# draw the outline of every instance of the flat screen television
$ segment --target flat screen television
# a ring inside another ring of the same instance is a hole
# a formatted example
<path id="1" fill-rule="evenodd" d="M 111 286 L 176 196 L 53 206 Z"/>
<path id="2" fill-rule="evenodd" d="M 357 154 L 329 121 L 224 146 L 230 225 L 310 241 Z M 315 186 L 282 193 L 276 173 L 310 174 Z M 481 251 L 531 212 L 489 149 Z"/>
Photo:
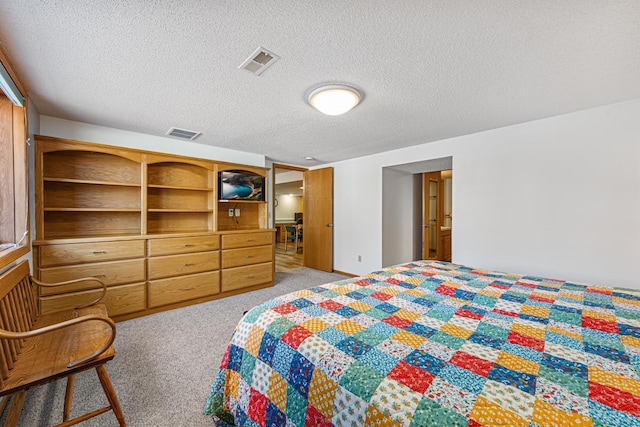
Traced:
<path id="1" fill-rule="evenodd" d="M 219 171 L 219 200 L 225 200 L 236 201 L 240 200 L 261 201 L 265 201 L 265 194 L 264 190 L 265 184 L 265 178 L 258 174 L 249 171 L 237 170 Z"/>

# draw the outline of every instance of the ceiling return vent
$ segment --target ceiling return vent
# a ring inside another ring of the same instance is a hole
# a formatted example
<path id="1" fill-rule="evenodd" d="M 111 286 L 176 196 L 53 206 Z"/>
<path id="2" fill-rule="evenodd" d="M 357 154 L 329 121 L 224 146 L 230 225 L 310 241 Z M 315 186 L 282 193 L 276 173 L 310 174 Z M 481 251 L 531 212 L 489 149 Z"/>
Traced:
<path id="1" fill-rule="evenodd" d="M 202 133 L 189 130 L 173 127 L 165 134 L 168 136 L 181 139 L 192 141 L 199 137 Z"/>
<path id="2" fill-rule="evenodd" d="M 259 47 L 238 67 L 250 72 L 255 75 L 259 76 L 270 66 L 277 61 L 280 57 L 272 52 L 268 51 L 269 50 Z"/>

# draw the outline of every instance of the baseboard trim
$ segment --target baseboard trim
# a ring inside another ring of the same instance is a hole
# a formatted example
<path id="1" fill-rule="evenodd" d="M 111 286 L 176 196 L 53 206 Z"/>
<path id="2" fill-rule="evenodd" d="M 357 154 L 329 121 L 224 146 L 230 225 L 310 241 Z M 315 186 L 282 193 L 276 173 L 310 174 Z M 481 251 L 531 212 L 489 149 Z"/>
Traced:
<path id="1" fill-rule="evenodd" d="M 350 277 L 358 277 L 358 275 L 341 271 L 337 270 L 333 270 L 334 273 L 341 274 Z"/>

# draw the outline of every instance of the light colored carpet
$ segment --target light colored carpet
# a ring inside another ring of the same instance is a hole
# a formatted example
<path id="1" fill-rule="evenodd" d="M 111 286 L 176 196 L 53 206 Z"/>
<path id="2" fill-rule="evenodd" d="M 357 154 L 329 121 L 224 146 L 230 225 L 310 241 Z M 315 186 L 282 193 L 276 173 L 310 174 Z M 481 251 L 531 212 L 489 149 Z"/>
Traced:
<path id="1" fill-rule="evenodd" d="M 346 278 L 342 275 L 305 268 L 275 273 L 276 285 L 270 288 L 122 322 L 117 324 L 116 357 L 106 365 L 120 401 L 128 426 L 214 426 L 212 419 L 201 414 L 215 375 L 233 330 L 245 311 L 262 302 L 282 294 Z M 19 426 L 50 426 L 62 421 L 62 410 L 66 379 L 28 391 Z M 108 405 L 94 369 L 77 374 L 72 417 Z M 113 412 L 107 412 L 80 425 L 107 427 L 118 425 Z"/>

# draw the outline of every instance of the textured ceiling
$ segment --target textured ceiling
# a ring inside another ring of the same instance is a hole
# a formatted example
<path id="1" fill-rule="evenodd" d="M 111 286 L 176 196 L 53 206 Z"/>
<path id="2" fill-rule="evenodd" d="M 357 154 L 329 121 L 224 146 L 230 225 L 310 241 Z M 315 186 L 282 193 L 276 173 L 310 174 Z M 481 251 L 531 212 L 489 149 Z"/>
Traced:
<path id="1" fill-rule="evenodd" d="M 473 0 L 403 0 L 298 1 L 122 0 L 98 1 L 48 0 L 39 1 L 3 0 L 0 4 L 0 43 L 25 83 L 40 114 L 161 136 L 172 126 L 203 132 L 198 143 L 263 154 L 276 161 L 306 166 L 350 158 L 499 127 L 640 97 L 640 1 L 597 0 Z M 364 91 L 364 102 L 343 117 L 324 116 L 307 105 L 305 96 L 323 82 L 347 82 Z M 259 77 L 237 68 L 260 45 L 282 57 Z M 305 162 L 304 156 L 313 156 L 318 162 Z"/>

